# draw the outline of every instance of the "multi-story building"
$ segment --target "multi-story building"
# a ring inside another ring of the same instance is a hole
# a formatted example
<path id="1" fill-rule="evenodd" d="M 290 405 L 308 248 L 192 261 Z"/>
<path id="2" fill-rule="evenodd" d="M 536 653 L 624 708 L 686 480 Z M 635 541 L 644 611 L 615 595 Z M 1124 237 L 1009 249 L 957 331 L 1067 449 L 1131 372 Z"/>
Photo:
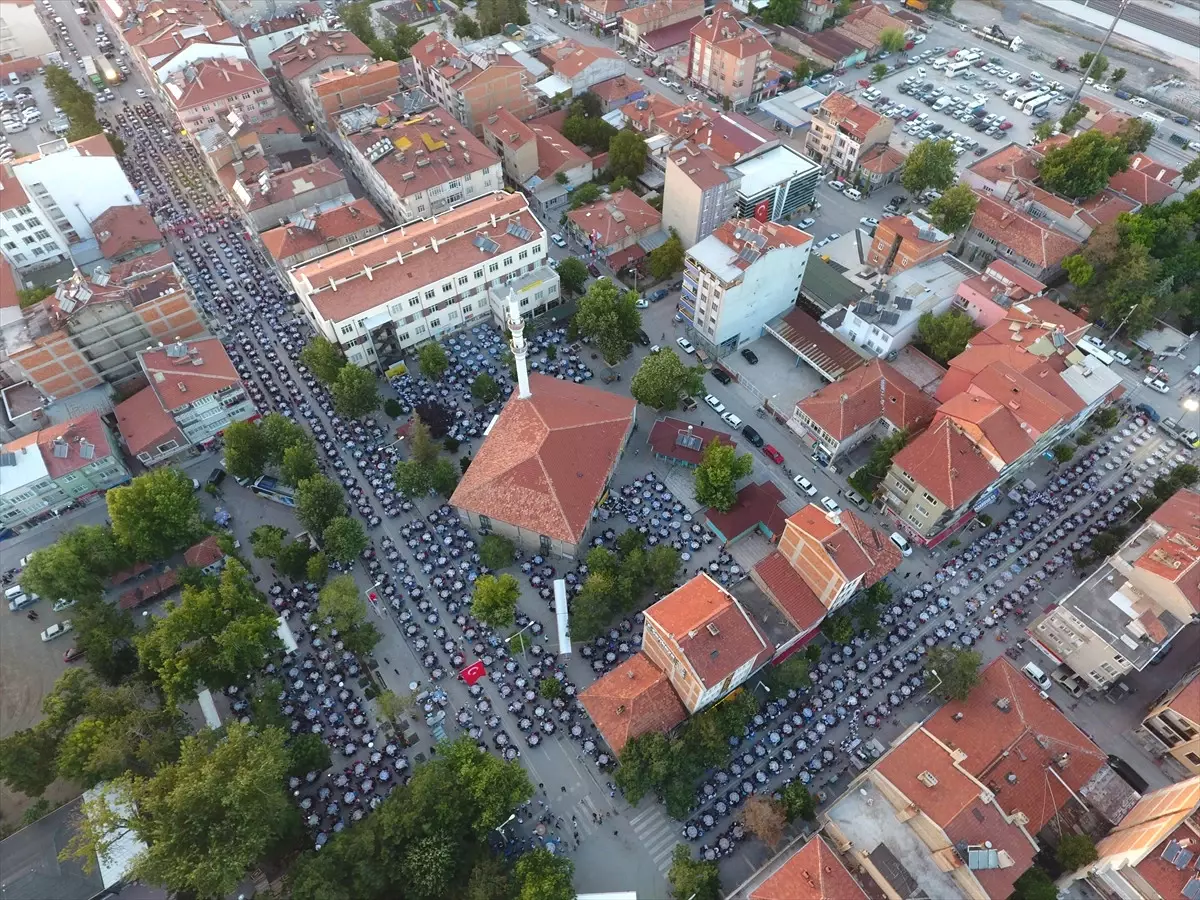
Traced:
<path id="1" fill-rule="evenodd" d="M 239 36 L 248 53 L 250 61 L 262 71 L 267 72 L 273 68 L 273 53 L 297 39 L 307 36 L 312 40 L 317 40 L 330 31 L 327 21 L 323 16 L 301 17 L 276 13 L 273 18 L 267 18 L 237 26 Z"/>
<path id="2" fill-rule="evenodd" d="M 1157 749 L 1160 756 L 1170 756 L 1186 770 L 1200 777 L 1200 668 L 1192 668 L 1174 686 L 1153 702 L 1143 719 L 1138 733 Z"/>
<path id="3" fill-rule="evenodd" d="M 661 231 L 661 214 L 633 192 L 627 189 L 567 213 L 568 226 L 578 241 L 603 259 L 615 272 L 639 263 L 647 254 L 641 243 Z"/>
<path id="4" fill-rule="evenodd" d="M 31 2 L 27 3 L 0 3 L 0 58 L 9 61 L 31 58 L 40 58 L 57 49 L 38 13 L 37 5 Z"/>
<path id="5" fill-rule="evenodd" d="M 788 518 L 777 547 L 752 569 L 751 578 L 789 621 L 796 631 L 789 642 L 776 649 L 779 656 L 811 638 L 825 617 L 843 606 L 858 592 L 869 588 L 896 568 L 902 559 L 900 552 L 883 532 L 872 528 L 848 509 L 833 515 L 815 504 L 808 504 Z"/>
<path id="6" fill-rule="evenodd" d="M 44 398 L 63 398 L 104 384 L 120 386 L 141 374 L 137 353 L 155 342 L 203 335 L 205 328 L 194 305 L 167 252 L 135 258 L 125 266 L 143 266 L 141 271 L 125 280 L 99 272 L 89 279 L 79 272 L 59 285 L 55 293 L 3 325 L 4 357 L 0 367 L 14 382 L 28 381 Z"/>
<path id="7" fill-rule="evenodd" d="M 753 673 L 772 658 L 775 649 L 739 601 L 706 574 L 702 572 L 645 611 L 642 651 L 666 676 L 689 714 L 694 714 L 723 697 L 750 678 Z"/>
<path id="8" fill-rule="evenodd" d="M 549 236 L 531 212 L 523 195 L 497 192 L 463 204 L 437 216 L 396 228 L 303 264 L 288 273 L 303 308 L 321 334 L 341 346 L 350 361 L 360 365 L 388 364 L 419 344 L 475 321 L 504 322 L 505 306 L 493 307 L 493 290 L 506 305 L 510 286 L 522 314 L 533 316 L 561 302 L 557 275 L 546 264 Z M 520 280 L 536 274 L 533 281 Z"/>
<path id="9" fill-rule="evenodd" d="M 626 64 L 623 58 L 610 49 L 582 43 L 570 37 L 540 50 L 538 55 L 547 66 L 570 86 L 571 93 L 576 96 L 585 92 L 593 85 L 609 80 L 625 73 Z"/>
<path id="10" fill-rule="evenodd" d="M 165 245 L 165 238 L 145 206 L 120 205 L 109 208 L 91 223 L 101 255 L 108 263 L 119 264 L 162 250 Z"/>
<path id="11" fill-rule="evenodd" d="M 1131 671 L 1144 669 L 1200 612 L 1200 494 L 1183 488 L 1150 515 L 1149 519 L 1096 572 L 1036 619 L 1028 630 L 1040 648 L 1055 660 L 1071 668 L 1090 687 L 1103 690 Z"/>
<path id="12" fill-rule="evenodd" d="M 1052 226 L 1050 222 L 976 191 L 979 199 L 972 221 L 965 234 L 962 254 L 963 260 L 981 267 L 998 256 L 1039 281 L 1050 282 L 1062 269 L 1062 260 L 1080 250 L 1081 242 Z"/>
<path id="13" fill-rule="evenodd" d="M 620 14 L 629 7 L 637 5 L 628 3 L 624 0 L 581 0 L 580 7 L 583 18 L 594 26 L 599 27 L 606 31 L 610 31 L 617 28 L 620 24 Z"/>
<path id="14" fill-rule="evenodd" d="M 867 253 L 867 262 L 882 275 L 893 275 L 926 261 L 940 256 L 948 250 L 952 242 L 951 236 L 941 232 L 933 226 L 914 215 L 885 217 L 879 222 Z"/>
<path id="15" fill-rule="evenodd" d="M 739 188 L 742 178 L 741 173 L 712 150 L 689 141 L 669 148 L 665 154 L 665 178 L 663 194 L 663 227 L 678 231 L 685 247 L 693 246 L 735 215 Z"/>
<path id="16" fill-rule="evenodd" d="M 100 498 L 106 490 L 128 481 L 131 476 L 120 455 L 117 444 L 98 413 L 94 411 L 26 435 L 0 447 L 0 527 L 12 532 L 25 531 L 55 516 L 67 506 L 85 504 Z"/>
<path id="17" fill-rule="evenodd" d="M 0 249 L 18 272 L 25 272 L 70 259 L 81 265 L 93 262 L 102 257 L 92 223 L 111 207 L 135 205 L 139 202 L 137 193 L 126 176 L 105 135 L 99 134 L 72 143 L 60 138 L 40 145 L 37 152 L 0 167 Z"/>
<path id="18" fill-rule="evenodd" d="M 305 209 L 332 202 L 340 205 L 353 199 L 344 174 L 330 158 L 324 158 L 297 168 L 270 170 L 266 161 L 260 154 L 247 159 L 236 160 L 219 171 L 218 176 L 240 218 L 258 232 L 274 227 Z"/>
<path id="19" fill-rule="evenodd" d="M 148 386 L 115 407 L 118 428 L 129 453 L 145 465 L 156 465 L 192 446 L 207 444 L 233 422 L 249 420 L 259 415 L 220 339 L 205 337 L 191 342 L 179 341 L 140 352 L 138 358 Z"/>
<path id="20" fill-rule="evenodd" d="M 817 186 L 820 182 L 822 173 L 820 167 L 788 146 L 776 146 L 749 158 L 741 158 L 735 165 L 742 178 L 738 190 L 736 211 L 739 217 L 754 217 L 778 222 L 792 218 L 813 205 Z"/>
<path id="21" fill-rule="evenodd" d="M 532 92 L 533 77 L 522 64 L 511 56 L 502 54 L 469 57 L 438 33 L 434 31 L 411 47 L 412 57 L 421 86 L 440 105 L 477 137 L 482 135 L 483 124 L 496 109 L 505 108 L 522 121 L 534 115 L 538 107 Z"/>
<path id="22" fill-rule="evenodd" d="M 704 0 L 657 0 L 642 6 L 626 10 L 621 16 L 620 41 L 627 45 L 627 49 L 640 50 L 642 40 L 651 33 L 668 27 L 691 21 L 693 23 L 704 15 Z"/>
<path id="23" fill-rule="evenodd" d="M 364 107 L 343 113 L 339 118 L 338 140 L 344 152 L 346 161 L 377 205 L 396 222 L 407 222 L 436 215 L 460 203 L 491 193 L 504 185 L 500 159 L 469 131 L 458 125 L 444 109 L 436 108 L 427 113 L 409 117 L 395 116 L 381 121 L 377 109 Z"/>
<path id="24" fill-rule="evenodd" d="M 356 69 L 375 61 L 369 49 L 352 33 L 345 31 L 328 31 L 320 34 L 302 34 L 270 53 L 270 60 L 274 74 L 297 111 L 306 111 L 312 121 L 317 121 L 317 110 L 313 108 L 310 87 L 312 82 L 327 73 Z M 353 106 L 366 101 L 358 101 L 346 105 Z"/>
<path id="25" fill-rule="evenodd" d="M 724 356 L 734 352 L 743 344 L 759 339 L 766 323 L 790 309 L 798 296 L 812 244 L 811 236 L 795 227 L 749 219 L 731 219 L 687 251 L 679 309 L 695 330 L 694 338 L 716 355 Z"/>
<path id="26" fill-rule="evenodd" d="M 728 4 L 719 4 L 712 13 L 693 26 L 691 33 L 691 46 L 688 63 L 688 77 L 691 83 L 714 95 L 727 99 L 735 110 L 757 102 L 764 96 L 772 48 L 762 33 L 740 21 Z"/>
<path id="27" fill-rule="evenodd" d="M 843 177 L 852 177 L 857 171 L 864 151 L 888 142 L 892 131 L 893 121 L 838 91 L 828 96 L 814 112 L 805 147 L 806 155 L 829 171 Z"/>
<path id="28" fill-rule="evenodd" d="M 387 59 L 354 68 L 324 72 L 298 86 L 297 91 L 301 99 L 301 108 L 306 110 L 314 123 L 327 130 L 332 128 L 337 114 L 344 110 L 360 106 L 380 104 L 401 90 L 401 68 L 399 63 Z"/>
<path id="29" fill-rule="evenodd" d="M 275 99 L 265 76 L 249 61 L 236 58 L 206 58 L 172 74 L 163 87 L 182 128 L 191 134 L 224 118 L 234 117 L 242 124 L 252 124 L 276 115 Z"/>
<path id="30" fill-rule="evenodd" d="M 260 236 L 263 246 L 286 279 L 287 270 L 303 262 L 350 244 L 357 243 L 381 232 L 384 220 L 367 198 L 361 198 L 350 202 L 321 206 L 314 210 L 306 210 L 291 216 L 286 224 L 266 231 Z"/>
<path id="31" fill-rule="evenodd" d="M 901 430 L 913 434 L 932 420 L 938 405 L 888 362 L 878 358 L 853 370 L 838 381 L 824 387 L 797 403 L 787 425 L 829 460 L 835 459 L 872 437 L 882 438 Z"/>
<path id="32" fill-rule="evenodd" d="M 163 10 L 165 16 L 158 20 L 162 27 L 144 32 L 136 26 L 128 31 L 117 29 L 123 40 L 134 44 L 130 57 L 151 84 L 162 93 L 164 85 L 174 76 L 182 75 L 188 69 L 207 59 L 236 59 L 251 64 L 249 51 L 241 41 L 237 30 L 226 21 L 207 19 L 207 11 L 192 21 L 186 21 L 183 14 L 173 21 L 171 17 L 177 10 Z M 151 18 L 142 23 L 157 21 Z"/>
<path id="33" fill-rule="evenodd" d="M 592 159 L 555 129 L 536 120 L 525 124 L 506 110 L 499 109 L 484 124 L 484 143 L 501 159 L 505 176 L 512 183 L 523 189 L 530 197 L 535 214 L 543 221 L 553 221 L 567 207 L 571 190 L 593 179 L 594 169 Z"/>

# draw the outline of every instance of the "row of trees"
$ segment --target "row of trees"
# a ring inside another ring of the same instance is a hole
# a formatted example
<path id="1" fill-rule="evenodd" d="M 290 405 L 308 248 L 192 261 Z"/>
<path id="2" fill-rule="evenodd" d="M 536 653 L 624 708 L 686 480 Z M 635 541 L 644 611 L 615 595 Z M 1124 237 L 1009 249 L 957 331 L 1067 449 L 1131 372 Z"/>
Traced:
<path id="1" fill-rule="evenodd" d="M 330 392 L 335 408 L 339 415 L 349 418 L 358 418 L 369 414 L 379 407 L 380 400 L 375 377 L 369 370 L 347 362 L 337 346 L 323 337 L 317 336 L 311 340 L 301 353 L 300 361 Z"/>
<path id="2" fill-rule="evenodd" d="M 572 635 L 578 640 L 591 640 L 603 632 L 613 620 L 643 608 L 647 593 L 651 591 L 660 596 L 673 589 L 680 565 L 679 553 L 663 543 L 646 550 L 644 535 L 635 529 L 630 529 L 618 536 L 615 552 L 604 548 L 595 548 L 587 554 L 588 574 L 581 590 L 571 599 Z"/>
<path id="3" fill-rule="evenodd" d="M 46 67 L 45 83 L 55 105 L 62 109 L 71 126 L 65 136 L 68 141 L 74 142 L 102 132 L 102 128 L 97 119 L 95 111 L 96 96 L 79 84 L 66 68 L 51 65 Z M 107 138 L 117 156 L 124 155 L 125 143 L 114 134 L 106 133 Z"/>

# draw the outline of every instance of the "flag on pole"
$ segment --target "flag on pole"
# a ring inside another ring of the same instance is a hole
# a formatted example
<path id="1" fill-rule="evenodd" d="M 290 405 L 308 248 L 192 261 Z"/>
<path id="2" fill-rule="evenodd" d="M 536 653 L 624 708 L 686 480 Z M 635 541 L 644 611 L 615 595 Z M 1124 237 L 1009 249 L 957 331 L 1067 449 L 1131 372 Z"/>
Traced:
<path id="1" fill-rule="evenodd" d="M 487 672 L 485 665 L 480 661 L 475 661 L 460 671 L 460 675 L 467 685 L 471 686 L 485 676 Z"/>

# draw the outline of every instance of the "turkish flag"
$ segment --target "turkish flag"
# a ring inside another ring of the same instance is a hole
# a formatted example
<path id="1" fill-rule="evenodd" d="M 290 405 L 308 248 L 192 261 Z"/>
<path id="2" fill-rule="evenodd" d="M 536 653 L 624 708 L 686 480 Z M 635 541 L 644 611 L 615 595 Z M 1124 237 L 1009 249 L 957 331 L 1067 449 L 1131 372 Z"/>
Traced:
<path id="1" fill-rule="evenodd" d="M 770 210 L 770 205 L 768 201 L 763 201 L 755 208 L 754 217 L 761 222 L 765 223 L 769 220 Z"/>
<path id="2" fill-rule="evenodd" d="M 468 686 L 472 686 L 478 681 L 486 675 L 487 671 L 485 666 L 481 661 L 477 661 L 460 670 L 460 676 Z"/>

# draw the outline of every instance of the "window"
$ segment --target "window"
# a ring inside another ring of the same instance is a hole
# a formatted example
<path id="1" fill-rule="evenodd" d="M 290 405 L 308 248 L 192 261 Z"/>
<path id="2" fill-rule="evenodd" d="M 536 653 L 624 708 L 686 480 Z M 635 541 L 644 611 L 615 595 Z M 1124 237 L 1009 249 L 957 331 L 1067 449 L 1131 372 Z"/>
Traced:
<path id="1" fill-rule="evenodd" d="M 469 281 L 469 277 L 464 275 L 458 278 L 458 286 L 466 286 Z"/>
<path id="2" fill-rule="evenodd" d="M 34 237 L 40 240 L 47 240 L 51 237 L 47 230 L 43 230 L 39 230 L 35 233 Z"/>
<path id="3" fill-rule="evenodd" d="M 442 284 L 441 289 L 443 293 L 449 293 L 453 291 L 453 281 L 448 281 Z"/>
<path id="4" fill-rule="evenodd" d="M 353 333 L 354 329 L 353 323 L 345 325 L 340 329 L 341 334 L 346 335 Z"/>
<path id="5" fill-rule="evenodd" d="M 1200 766 L 1200 756 L 1193 752 L 1187 751 L 1189 752 L 1185 752 L 1185 756 L 1190 763 L 1197 766 Z"/>
<path id="6" fill-rule="evenodd" d="M 414 297 L 409 300 L 409 307 L 418 307 L 422 300 L 418 297 Z"/>
<path id="7" fill-rule="evenodd" d="M 432 328 L 440 327 L 441 322 L 440 318 L 433 318 L 428 321 L 430 326 Z"/>
<path id="8" fill-rule="evenodd" d="M 473 272 L 473 276 L 476 280 L 484 278 L 484 271 L 481 267 Z"/>
<path id="9" fill-rule="evenodd" d="M 12 229 L 14 233 L 21 232 L 26 230 L 26 226 L 22 223 L 16 223 Z"/>
<path id="10" fill-rule="evenodd" d="M 529 254 L 527 250 L 521 250 L 518 255 L 518 259 L 523 260 L 527 259 Z"/>
<path id="11" fill-rule="evenodd" d="M 513 256 L 508 256 L 503 259 L 503 264 L 505 267 L 509 267 L 513 265 Z"/>
<path id="12" fill-rule="evenodd" d="M 171 440 L 162 444 L 161 444 L 156 447 L 156 451 L 160 454 L 169 452 L 176 449 L 179 445 L 177 441 Z"/>
<path id="13" fill-rule="evenodd" d="M 498 272 L 499 268 L 499 264 L 495 262 L 489 263 L 488 270 L 490 273 L 494 273 Z"/>
<path id="14" fill-rule="evenodd" d="M 481 533 L 486 533 L 491 531 L 491 521 L 489 517 L 481 514 L 479 517 L 479 529 Z"/>

